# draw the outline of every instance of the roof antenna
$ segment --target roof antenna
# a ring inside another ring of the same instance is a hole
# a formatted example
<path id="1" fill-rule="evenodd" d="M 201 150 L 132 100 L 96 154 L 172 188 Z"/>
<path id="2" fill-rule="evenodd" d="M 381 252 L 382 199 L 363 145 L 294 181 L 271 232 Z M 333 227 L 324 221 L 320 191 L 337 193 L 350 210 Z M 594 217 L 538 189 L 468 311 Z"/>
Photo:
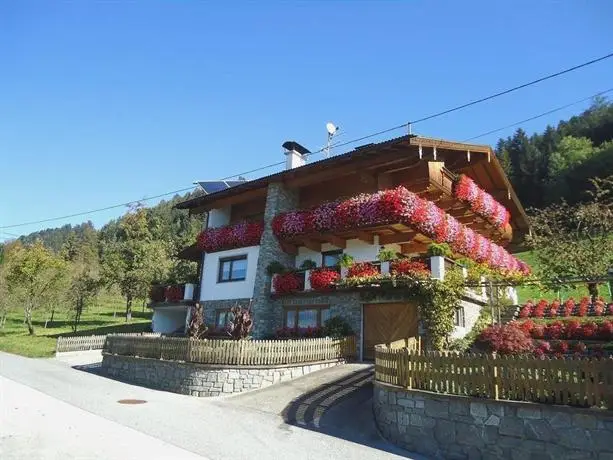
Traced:
<path id="1" fill-rule="evenodd" d="M 325 157 L 328 158 L 330 154 L 331 142 L 332 139 L 336 134 L 339 129 L 339 127 L 334 125 L 331 121 L 326 124 L 327 133 L 328 131 L 327 144 L 325 150 L 324 148 L 325 153 Z"/>

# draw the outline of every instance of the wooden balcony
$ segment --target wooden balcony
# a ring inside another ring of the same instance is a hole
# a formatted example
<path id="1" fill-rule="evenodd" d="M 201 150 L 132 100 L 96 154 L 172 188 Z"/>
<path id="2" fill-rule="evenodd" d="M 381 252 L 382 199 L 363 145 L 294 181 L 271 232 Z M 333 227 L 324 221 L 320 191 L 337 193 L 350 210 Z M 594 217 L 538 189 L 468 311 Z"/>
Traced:
<path id="1" fill-rule="evenodd" d="M 149 295 L 150 300 L 149 307 L 158 306 L 185 305 L 191 305 L 195 303 L 198 290 L 198 285 L 191 283 L 184 283 L 186 284 L 174 285 L 151 285 Z"/>

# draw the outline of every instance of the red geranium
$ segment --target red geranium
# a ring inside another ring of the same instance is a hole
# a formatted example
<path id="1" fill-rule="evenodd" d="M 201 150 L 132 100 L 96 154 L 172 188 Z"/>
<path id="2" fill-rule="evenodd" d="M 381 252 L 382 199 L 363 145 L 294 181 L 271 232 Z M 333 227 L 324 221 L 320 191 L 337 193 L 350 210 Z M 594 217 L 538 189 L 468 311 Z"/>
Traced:
<path id="1" fill-rule="evenodd" d="M 572 347 L 573 352 L 580 354 L 586 353 L 585 352 L 587 348 L 584 342 L 578 341 L 579 342 L 575 342 Z"/>
<path id="2" fill-rule="evenodd" d="M 566 321 L 565 334 L 566 338 L 572 339 L 573 338 L 580 338 L 582 333 L 581 330 L 581 323 L 577 320 L 572 320 L 567 322 Z"/>
<path id="3" fill-rule="evenodd" d="M 554 300 L 550 305 L 548 313 L 550 317 L 554 317 L 558 316 L 559 312 L 560 303 L 558 300 Z"/>
<path id="4" fill-rule="evenodd" d="M 535 326 L 535 323 L 531 320 L 527 320 L 519 324 L 519 328 L 527 334 L 531 334 Z"/>
<path id="5" fill-rule="evenodd" d="M 291 272 L 290 273 L 280 274 L 276 275 L 273 280 L 273 285 L 276 293 L 281 294 L 285 294 L 301 290 L 303 288 L 302 281 L 295 273 Z"/>
<path id="6" fill-rule="evenodd" d="M 539 339 L 544 337 L 545 333 L 545 326 L 542 324 L 535 324 L 531 331 L 531 334 L 533 338 L 535 338 Z"/>
<path id="7" fill-rule="evenodd" d="M 532 313 L 534 317 L 541 318 L 544 316 L 545 310 L 547 306 L 547 301 L 543 299 L 538 302 L 534 309 Z"/>
<path id="8" fill-rule="evenodd" d="M 533 341 L 524 331 L 512 324 L 507 324 L 503 325 L 495 325 L 487 327 L 479 336 L 478 342 L 490 351 L 498 352 L 502 354 L 513 354 L 530 352 L 533 348 Z"/>
<path id="9" fill-rule="evenodd" d="M 376 277 L 380 274 L 376 267 L 372 263 L 368 262 L 363 262 L 359 263 L 355 263 L 349 267 L 347 275 L 348 278 Z"/>
<path id="10" fill-rule="evenodd" d="M 167 286 L 165 289 L 165 297 L 167 302 L 177 302 L 184 299 L 184 285 L 174 285 L 172 286 Z"/>
<path id="11" fill-rule="evenodd" d="M 613 315 L 613 303 L 612 303 L 608 305 L 607 309 L 608 315 Z"/>
<path id="12" fill-rule="evenodd" d="M 207 252 L 215 252 L 243 247 L 259 245 L 263 230 L 263 222 L 242 222 L 235 224 L 222 227 L 212 228 L 206 229 L 200 232 L 197 238 L 197 245 L 200 250 Z"/>
<path id="13" fill-rule="evenodd" d="M 603 301 L 599 300 L 597 300 L 594 305 L 594 308 L 593 308 L 595 316 L 601 316 L 604 314 L 605 310 L 605 305 Z"/>
<path id="14" fill-rule="evenodd" d="M 606 340 L 613 340 L 613 322 L 609 321 L 610 320 L 607 320 L 603 321 L 599 328 L 598 334 L 601 339 Z"/>
<path id="15" fill-rule="evenodd" d="M 555 353 L 560 354 L 564 354 L 568 352 L 569 348 L 568 342 L 562 340 L 559 340 L 552 342 L 552 348 Z"/>
<path id="16" fill-rule="evenodd" d="M 521 309 L 519 315 L 522 318 L 526 318 L 532 315 L 533 308 L 534 306 L 532 302 L 528 301 Z"/>
<path id="17" fill-rule="evenodd" d="M 332 289 L 333 283 L 337 282 L 340 278 L 340 274 L 335 270 L 328 268 L 323 267 L 311 270 L 309 278 L 311 287 L 314 290 L 324 291 Z"/>
<path id="18" fill-rule="evenodd" d="M 586 322 L 581 325 L 581 329 L 582 337 L 585 338 L 589 338 L 587 339 L 594 337 L 598 332 L 599 327 L 596 323 L 592 322 Z"/>
<path id="19" fill-rule="evenodd" d="M 409 259 L 401 259 L 390 262 L 390 271 L 392 275 L 397 276 L 407 276 L 419 278 L 428 278 L 430 275 L 430 271 L 426 264 L 420 261 L 412 261 Z"/>
<path id="20" fill-rule="evenodd" d="M 553 339 L 558 339 L 562 337 L 564 330 L 564 325 L 560 321 L 556 321 L 549 324 L 545 327 L 545 331 L 544 333 L 546 338 Z"/>

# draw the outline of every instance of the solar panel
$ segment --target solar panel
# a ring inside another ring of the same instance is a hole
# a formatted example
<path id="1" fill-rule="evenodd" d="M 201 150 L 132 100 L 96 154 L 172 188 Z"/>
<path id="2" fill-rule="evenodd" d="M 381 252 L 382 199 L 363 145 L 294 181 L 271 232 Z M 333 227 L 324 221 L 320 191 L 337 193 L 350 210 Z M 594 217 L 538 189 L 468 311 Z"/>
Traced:
<path id="1" fill-rule="evenodd" d="M 211 194 L 219 192 L 246 182 L 246 180 L 237 180 L 235 181 L 202 181 L 198 183 L 203 190 L 207 194 Z"/>

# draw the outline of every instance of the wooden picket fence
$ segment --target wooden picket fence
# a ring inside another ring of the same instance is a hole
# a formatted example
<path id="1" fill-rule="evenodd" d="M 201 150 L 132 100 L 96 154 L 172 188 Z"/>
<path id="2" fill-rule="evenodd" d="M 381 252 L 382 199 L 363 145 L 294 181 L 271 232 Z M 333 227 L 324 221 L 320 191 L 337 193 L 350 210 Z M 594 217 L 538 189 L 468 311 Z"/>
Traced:
<path id="1" fill-rule="evenodd" d="M 543 359 L 529 356 L 497 356 L 478 354 L 462 354 L 454 352 L 421 352 L 417 350 L 395 349 L 379 344 L 375 350 L 375 380 L 410 389 L 417 389 L 440 393 L 504 400 L 513 400 L 587 407 L 613 408 L 613 358 L 593 359 L 570 357 L 547 357 Z"/>
<path id="2" fill-rule="evenodd" d="M 93 350 L 102 350 L 106 339 L 107 335 L 92 335 L 90 336 L 75 336 L 65 337 L 61 336 L 57 338 L 56 347 L 56 353 Z M 161 333 L 118 333 L 112 335 L 125 336 L 143 336 L 160 337 Z"/>
<path id="3" fill-rule="evenodd" d="M 351 359 L 356 357 L 356 340 L 354 336 L 337 339 L 325 338 L 286 340 L 198 340 L 186 338 L 164 337 L 128 337 L 109 335 L 104 345 L 103 353 L 118 355 L 181 361 L 205 364 L 234 365 L 248 365 L 261 366 L 305 363 L 341 359 Z"/>

